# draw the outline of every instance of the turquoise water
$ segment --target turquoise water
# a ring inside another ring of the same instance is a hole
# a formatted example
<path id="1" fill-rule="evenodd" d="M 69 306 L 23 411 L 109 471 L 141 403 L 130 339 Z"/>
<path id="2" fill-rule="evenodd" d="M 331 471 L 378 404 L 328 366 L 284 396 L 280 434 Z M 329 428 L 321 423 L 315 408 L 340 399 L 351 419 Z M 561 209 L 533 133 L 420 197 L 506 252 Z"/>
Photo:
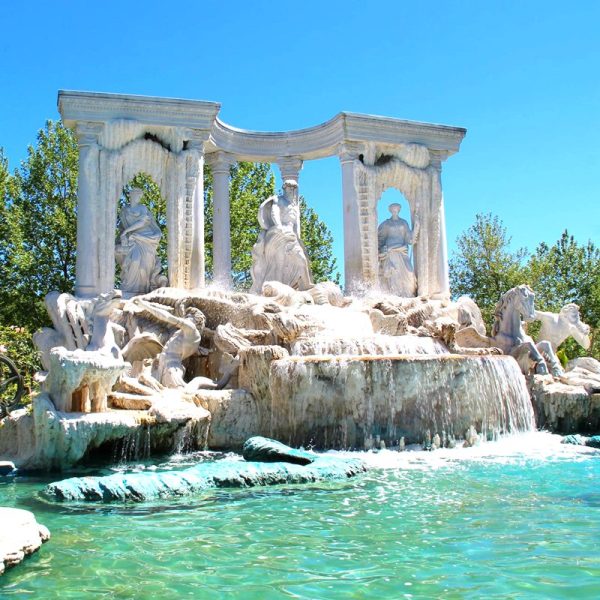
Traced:
<path id="1" fill-rule="evenodd" d="M 372 467 L 366 475 L 342 483 L 211 492 L 200 497 L 162 503 L 127 505 L 64 505 L 48 503 L 37 495 L 48 480 L 20 478 L 0 483 L 0 504 L 30 509 L 52 531 L 52 538 L 39 552 L 0 578 L 0 598 L 300 598 L 317 599 L 356 598 L 600 598 L 600 452 L 559 445 L 556 436 L 532 434 L 467 450 L 362 454 Z"/>

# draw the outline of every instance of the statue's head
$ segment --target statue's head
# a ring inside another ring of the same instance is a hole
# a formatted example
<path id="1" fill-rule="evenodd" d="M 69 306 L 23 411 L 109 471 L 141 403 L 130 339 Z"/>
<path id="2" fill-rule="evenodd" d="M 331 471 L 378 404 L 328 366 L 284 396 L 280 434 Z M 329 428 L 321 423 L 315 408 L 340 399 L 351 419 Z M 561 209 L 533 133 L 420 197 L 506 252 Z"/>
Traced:
<path id="1" fill-rule="evenodd" d="M 289 179 L 284 181 L 282 187 L 284 196 L 289 201 L 287 202 L 296 203 L 298 199 L 298 183 L 294 180 Z"/>
<path id="2" fill-rule="evenodd" d="M 130 204 L 134 206 L 139 204 L 141 201 L 143 194 L 143 190 L 142 190 L 138 188 L 132 188 L 129 193 L 129 200 Z"/>
<path id="3" fill-rule="evenodd" d="M 388 209 L 392 216 L 396 216 L 400 213 L 402 206 L 398 203 L 393 203 L 389 205 Z"/>

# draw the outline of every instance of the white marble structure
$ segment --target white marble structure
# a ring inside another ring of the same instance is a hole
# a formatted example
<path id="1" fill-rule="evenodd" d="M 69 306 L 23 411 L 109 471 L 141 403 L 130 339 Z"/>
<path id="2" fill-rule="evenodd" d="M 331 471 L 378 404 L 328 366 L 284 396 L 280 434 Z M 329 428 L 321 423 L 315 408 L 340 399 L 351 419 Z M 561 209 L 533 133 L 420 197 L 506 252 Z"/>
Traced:
<path id="1" fill-rule="evenodd" d="M 392 216 L 381 223 L 378 229 L 379 279 L 380 287 L 385 291 L 403 297 L 415 297 L 417 289 L 417 283 L 412 262 L 408 250 L 417 242 L 419 229 L 418 222 L 412 230 L 407 222 L 399 216 L 401 205 L 393 202 L 388 208 Z"/>
<path id="2" fill-rule="evenodd" d="M 441 184 L 441 163 L 458 149 L 466 131 L 460 128 L 343 112 L 323 124 L 303 130 L 274 133 L 246 131 L 233 128 L 218 119 L 219 104 L 211 102 L 98 93 L 59 91 L 58 108 L 66 125 L 75 128 L 80 148 L 76 295 L 91 297 L 114 288 L 117 203 L 124 186 L 141 170 L 156 180 L 167 203 L 168 253 L 168 285 L 189 290 L 204 286 L 203 167 L 209 161 L 214 175 L 214 279 L 226 287 L 231 284 L 231 252 L 229 210 L 229 166 L 237 160 L 277 163 L 283 180 L 297 181 L 304 161 L 338 155 L 342 172 L 345 280 L 348 292 L 378 286 L 377 216 L 376 205 L 383 192 L 390 187 L 397 188 L 408 200 L 413 223 L 420 222 L 422 231 L 414 248 L 414 265 L 419 295 L 443 297 L 449 294 L 444 212 Z"/>
<path id="3" fill-rule="evenodd" d="M 262 230 L 252 250 L 252 273 L 253 284 L 250 291 L 260 294 L 264 283 L 275 281 L 291 287 L 296 290 L 305 291 L 313 286 L 308 256 L 300 239 L 299 220 L 300 212 L 296 182 L 287 180 L 284 184 L 284 194 L 277 196 L 273 196 L 264 201 L 259 207 L 258 220 Z"/>

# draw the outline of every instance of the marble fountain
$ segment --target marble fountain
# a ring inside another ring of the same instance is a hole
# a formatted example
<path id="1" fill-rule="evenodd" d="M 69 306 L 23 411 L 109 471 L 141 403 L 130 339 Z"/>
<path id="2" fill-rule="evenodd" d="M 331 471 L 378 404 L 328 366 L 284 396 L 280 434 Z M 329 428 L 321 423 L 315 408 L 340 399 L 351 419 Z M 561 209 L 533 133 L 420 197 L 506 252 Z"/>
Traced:
<path id="1" fill-rule="evenodd" d="M 525 285 L 507 291 L 499 300 L 493 332 L 488 336 L 478 308 L 469 298 L 450 299 L 441 177 L 442 163 L 459 148 L 465 129 L 342 112 L 320 127 L 275 134 L 237 130 L 218 120 L 218 103 L 79 92 L 59 92 L 59 107 L 64 123 L 76 130 L 80 152 L 78 200 L 76 287 L 73 294 L 52 292 L 44 299 L 52 324 L 33 337 L 41 355 L 43 389 L 28 408 L 15 410 L 0 421 L 0 479 L 18 473 L 70 470 L 101 460 L 105 464 L 208 449 L 242 452 L 244 460 L 203 461 L 181 469 L 68 478 L 48 485 L 43 492 L 44 501 L 156 502 L 218 489 L 345 480 L 369 468 L 368 454 L 332 455 L 318 451 L 403 449 L 412 443 L 431 449 L 473 446 L 505 434 L 532 431 L 538 425 L 565 432 L 597 429 L 600 421 L 600 363 L 582 358 L 562 368 L 554 351 L 568 334 L 589 346 L 589 328 L 580 321 L 577 306 L 568 304 L 559 316 L 535 311 L 533 291 Z M 345 291 L 332 282 L 314 283 L 300 233 L 298 180 L 303 161 L 338 155 L 342 171 Z M 263 200 L 257 217 L 261 230 L 252 252 L 252 288 L 245 293 L 232 287 L 228 184 L 229 166 L 238 159 L 277 163 L 283 183 L 281 194 Z M 126 206 L 118 214 L 116 201 L 138 172 L 149 173 L 158 184 L 167 203 L 168 263 L 164 274 L 156 253 L 162 233 L 138 190 L 131 189 Z M 39 547 L 50 535 L 32 516 L 17 514 L 22 530 L 0 545 L 0 572 Z M 203 171 L 206 161 L 213 174 L 213 280 L 207 285 L 204 270 Z M 389 205 L 391 217 L 377 224 L 377 202 L 389 187 L 399 190 L 408 202 L 411 224 L 400 216 L 400 204 Z M 542 342 L 527 337 L 523 321 L 542 320 Z M 120 289 L 115 289 L 116 264 L 120 269 Z"/>
<path id="2" fill-rule="evenodd" d="M 3 420 L 0 435 L 0 457 L 23 469 L 62 469 L 94 457 L 161 452 L 184 448 L 238 449 L 253 435 L 268 436 L 297 447 L 332 448 L 369 448 L 432 441 L 438 447 L 475 434 L 484 438 L 535 428 L 534 408 L 540 421 L 555 427 L 562 416 L 559 399 L 588 398 L 579 420 L 595 421 L 598 372 L 593 360 L 576 363 L 568 376 L 555 357 L 556 338 L 535 344 L 524 332 L 522 320 L 543 319 L 548 332 L 557 330 L 556 319 L 535 312 L 533 292 L 524 285 L 507 292 L 499 302 L 493 334 L 488 338 L 477 306 L 467 298 L 450 301 L 441 172 L 443 161 L 458 150 L 465 129 L 345 113 L 316 128 L 279 134 L 239 131 L 218 120 L 216 103 L 81 92 L 59 92 L 59 106 L 64 122 L 76 131 L 80 147 L 76 284 L 74 294 L 49 293 L 45 302 L 53 325 L 34 334 L 43 364 L 43 392 L 33 400 L 32 408 L 15 411 Z M 303 161 L 332 155 L 339 156 L 342 172 L 344 228 L 345 292 L 332 282 L 314 283 L 300 233 L 298 180 Z M 283 182 L 282 193 L 262 201 L 258 216 L 261 231 L 252 252 L 252 289 L 247 293 L 232 290 L 228 184 L 229 165 L 236 160 L 266 160 L 278 164 Z M 162 273 L 156 250 L 163 234 L 135 187 L 119 214 L 116 203 L 125 185 L 140 171 L 151 174 L 167 200 L 168 272 Z M 211 165 L 214 182 L 214 278 L 207 286 L 204 273 L 203 172 L 205 161 Z M 412 226 L 400 214 L 400 204 L 389 205 L 391 216 L 378 225 L 376 205 L 386 188 L 398 189 L 408 201 Z M 576 333 L 585 345 L 587 332 L 574 306 L 565 335 Z M 115 290 L 115 265 L 120 267 L 120 290 Z"/>

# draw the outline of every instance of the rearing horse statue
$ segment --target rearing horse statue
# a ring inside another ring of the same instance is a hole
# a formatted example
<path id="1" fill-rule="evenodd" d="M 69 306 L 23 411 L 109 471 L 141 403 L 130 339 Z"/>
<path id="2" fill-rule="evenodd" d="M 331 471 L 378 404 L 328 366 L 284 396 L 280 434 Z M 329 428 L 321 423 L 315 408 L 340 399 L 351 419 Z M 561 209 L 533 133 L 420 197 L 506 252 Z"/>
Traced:
<path id="1" fill-rule="evenodd" d="M 527 335 L 522 321 L 532 321 L 536 319 L 536 313 L 534 307 L 535 294 L 529 286 L 524 284 L 512 288 L 502 295 L 495 309 L 495 318 L 489 344 L 498 347 L 506 354 L 512 355 L 516 359 L 524 373 L 529 373 L 533 362 L 534 371 L 538 374 L 551 374 L 557 377 L 564 375 L 563 370 L 550 342 L 546 340 L 541 341 L 536 344 L 531 337 Z"/>

